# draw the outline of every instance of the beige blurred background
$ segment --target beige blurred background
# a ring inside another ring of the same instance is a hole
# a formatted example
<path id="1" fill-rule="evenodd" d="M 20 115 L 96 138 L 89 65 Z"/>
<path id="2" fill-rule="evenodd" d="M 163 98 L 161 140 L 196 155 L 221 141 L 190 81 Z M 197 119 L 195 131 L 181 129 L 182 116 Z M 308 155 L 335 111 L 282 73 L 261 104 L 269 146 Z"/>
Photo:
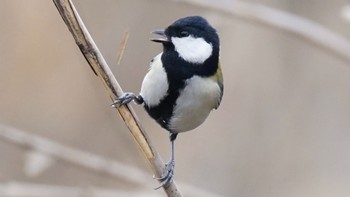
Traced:
<path id="1" fill-rule="evenodd" d="M 350 196 L 350 60 L 339 56 L 301 37 L 249 19 L 215 9 L 174 1 L 150 0 L 74 0 L 77 9 L 124 90 L 138 92 L 150 60 L 161 50 L 161 46 L 149 41 L 149 32 L 155 29 L 165 27 L 178 18 L 189 15 L 201 15 L 207 18 L 217 29 L 221 37 L 221 59 L 224 72 L 225 90 L 223 102 L 219 110 L 213 112 L 206 122 L 194 131 L 179 135 L 176 144 L 176 182 L 186 196 L 292 197 Z M 157 185 L 148 166 L 122 121 L 110 106 L 111 102 L 98 78 L 92 73 L 57 11 L 52 1 L 32 0 L 0 0 L 0 7 L 0 177 L 0 196 L 102 196 L 165 196 L 162 190 L 155 191 L 151 188 Z M 321 25 L 340 36 L 350 40 L 350 23 L 342 16 L 342 11 L 350 2 L 346 0 L 306 0 L 302 1 L 286 0 L 248 0 L 244 2 L 254 3 L 298 15 Z M 168 135 L 138 106 L 133 107 L 165 161 L 169 156 Z M 126 30 L 131 34 L 121 64 L 117 65 L 117 54 L 120 42 Z M 100 160 L 101 166 L 89 166 L 96 155 Z M 213 1 L 218 4 L 228 2 L 224 0 Z M 72 158 L 64 155 L 73 153 Z"/>

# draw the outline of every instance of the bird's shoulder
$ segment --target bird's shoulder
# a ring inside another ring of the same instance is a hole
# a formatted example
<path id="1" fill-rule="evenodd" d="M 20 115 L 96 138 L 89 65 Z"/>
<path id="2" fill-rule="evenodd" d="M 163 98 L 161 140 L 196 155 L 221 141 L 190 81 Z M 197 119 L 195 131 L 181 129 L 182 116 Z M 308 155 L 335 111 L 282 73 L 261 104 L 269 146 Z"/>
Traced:
<path id="1" fill-rule="evenodd" d="M 218 66 L 216 73 L 210 77 L 213 80 L 217 83 L 220 89 L 220 94 L 218 99 L 217 106 L 214 108 L 217 109 L 219 107 L 223 97 L 224 90 L 223 75 L 220 62 L 219 61 Z"/>

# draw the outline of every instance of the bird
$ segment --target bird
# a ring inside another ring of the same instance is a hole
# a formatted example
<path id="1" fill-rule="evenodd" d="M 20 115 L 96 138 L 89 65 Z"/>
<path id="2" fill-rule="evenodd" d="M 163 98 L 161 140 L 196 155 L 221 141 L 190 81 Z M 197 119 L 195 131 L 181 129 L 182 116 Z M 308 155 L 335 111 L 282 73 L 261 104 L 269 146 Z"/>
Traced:
<path id="1" fill-rule="evenodd" d="M 123 105 L 133 101 L 137 104 L 142 104 L 149 115 L 152 118 L 163 128 L 169 132 L 169 137 L 171 144 L 171 154 L 169 162 L 166 163 L 166 169 L 165 174 L 157 178 L 161 184 L 155 189 L 167 186 L 173 179 L 175 165 L 174 150 L 174 143 L 178 134 L 195 129 L 203 123 L 213 109 L 218 109 L 222 99 L 224 87 L 223 82 L 223 76 L 219 60 L 220 52 L 220 40 L 216 29 L 211 26 L 206 19 L 201 16 L 187 16 L 177 20 L 164 29 L 160 29 L 150 32 L 158 36 L 150 40 L 163 45 L 163 51 L 152 59 L 150 64 L 150 68 L 143 80 L 139 95 L 129 92 L 125 92 L 113 102 L 112 106 Z"/>

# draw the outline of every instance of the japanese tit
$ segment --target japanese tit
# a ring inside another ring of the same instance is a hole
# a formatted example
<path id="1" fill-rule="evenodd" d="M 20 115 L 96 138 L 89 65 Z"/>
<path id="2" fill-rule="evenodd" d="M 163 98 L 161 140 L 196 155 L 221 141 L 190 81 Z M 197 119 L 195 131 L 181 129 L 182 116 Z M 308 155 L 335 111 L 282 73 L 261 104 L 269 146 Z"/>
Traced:
<path id="1" fill-rule="evenodd" d="M 154 57 L 150 64 L 150 68 L 143 80 L 139 96 L 128 92 L 116 99 L 113 105 L 120 104 L 126 104 L 133 100 L 138 104 L 143 104 L 145 109 L 152 118 L 162 127 L 170 132 L 171 150 L 171 156 L 170 160 L 166 165 L 167 173 L 158 179 L 161 183 L 159 187 L 166 186 L 172 179 L 175 164 L 174 157 L 174 141 L 179 133 L 195 129 L 205 121 L 211 111 L 219 107 L 223 94 L 223 77 L 219 61 L 220 43 L 218 35 L 215 29 L 202 16 L 189 16 L 177 20 L 164 30 L 158 30 L 151 32 L 161 37 L 151 40 L 163 44 L 163 52 Z"/>

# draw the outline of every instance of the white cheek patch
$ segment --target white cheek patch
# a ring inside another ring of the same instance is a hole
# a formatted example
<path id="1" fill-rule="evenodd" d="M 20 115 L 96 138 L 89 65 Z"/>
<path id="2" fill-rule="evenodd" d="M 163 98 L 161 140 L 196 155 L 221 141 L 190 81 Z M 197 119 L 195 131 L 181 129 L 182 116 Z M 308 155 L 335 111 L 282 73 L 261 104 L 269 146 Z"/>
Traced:
<path id="1" fill-rule="evenodd" d="M 187 36 L 189 37 L 180 37 L 182 38 L 176 37 L 172 37 L 171 40 L 175 47 L 175 49 L 178 53 L 181 58 L 191 63 L 197 64 L 201 64 L 207 60 L 212 54 L 213 48 L 211 44 L 207 42 L 202 38 L 195 38 L 191 36 Z"/>

